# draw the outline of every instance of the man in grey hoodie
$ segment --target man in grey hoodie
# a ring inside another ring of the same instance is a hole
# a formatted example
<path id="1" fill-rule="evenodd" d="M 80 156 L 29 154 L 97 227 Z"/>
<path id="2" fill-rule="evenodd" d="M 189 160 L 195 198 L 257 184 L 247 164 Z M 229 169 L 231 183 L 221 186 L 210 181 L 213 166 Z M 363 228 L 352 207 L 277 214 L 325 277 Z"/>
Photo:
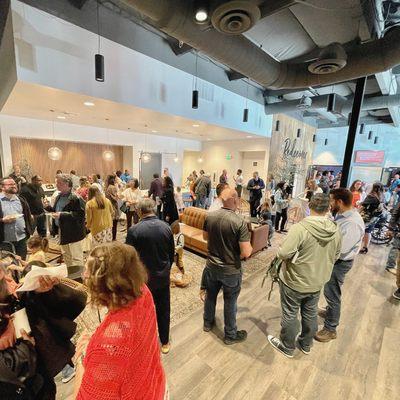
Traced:
<path id="1" fill-rule="evenodd" d="M 298 333 L 298 315 L 299 309 L 301 316 L 301 331 L 297 341 L 297 345 L 304 354 L 309 354 L 313 342 L 313 338 L 318 328 L 317 317 L 320 292 L 331 276 L 333 265 L 340 255 L 341 245 L 341 235 L 337 225 L 326 217 L 330 204 L 329 194 L 315 194 L 309 204 L 311 215 L 292 227 L 285 241 L 279 249 L 277 256 L 285 261 L 280 274 L 280 287 L 282 315 L 280 338 L 268 335 L 268 340 L 273 347 L 287 357 L 292 358 L 296 345 L 296 337 Z"/>

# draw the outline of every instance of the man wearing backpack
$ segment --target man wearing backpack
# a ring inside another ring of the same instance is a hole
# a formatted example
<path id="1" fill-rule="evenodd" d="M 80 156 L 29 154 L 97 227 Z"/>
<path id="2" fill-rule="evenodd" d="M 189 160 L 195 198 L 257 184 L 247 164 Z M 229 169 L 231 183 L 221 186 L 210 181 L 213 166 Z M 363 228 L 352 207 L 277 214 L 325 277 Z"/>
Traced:
<path id="1" fill-rule="evenodd" d="M 318 304 L 321 289 L 331 276 L 333 265 L 340 255 L 341 245 L 341 235 L 337 225 L 326 217 L 330 204 L 329 194 L 315 194 L 309 204 L 311 215 L 292 227 L 285 241 L 280 248 L 277 255 L 284 261 L 280 274 L 280 285 L 282 316 L 280 338 L 268 334 L 268 340 L 273 347 L 287 357 L 292 359 L 296 344 L 296 337 L 298 333 L 298 316 L 299 309 L 301 316 L 301 332 L 297 340 L 297 345 L 304 354 L 309 354 L 313 342 L 313 338 L 318 328 L 317 320 Z"/>

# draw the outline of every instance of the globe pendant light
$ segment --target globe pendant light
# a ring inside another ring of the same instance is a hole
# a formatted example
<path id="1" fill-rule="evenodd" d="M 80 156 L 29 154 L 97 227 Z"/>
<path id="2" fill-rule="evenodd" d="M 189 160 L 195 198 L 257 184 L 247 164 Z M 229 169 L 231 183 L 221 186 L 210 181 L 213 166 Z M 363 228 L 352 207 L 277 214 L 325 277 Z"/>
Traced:
<path id="1" fill-rule="evenodd" d="M 105 149 L 107 150 L 103 151 L 102 156 L 103 160 L 109 162 L 114 160 L 115 156 L 112 150 L 110 149 Z M 107 138 L 108 146 L 110 142 L 109 135 L 109 130 L 107 127 Z M 105 120 L 108 121 L 108 119 Z"/>
<path id="2" fill-rule="evenodd" d="M 48 156 L 51 160 L 56 161 L 60 160 L 62 157 L 62 150 L 59 148 L 55 146 L 54 147 L 50 147 L 48 150 Z"/>
<path id="3" fill-rule="evenodd" d="M 141 160 L 145 163 L 147 163 L 151 161 L 151 157 L 152 158 L 150 153 L 146 151 L 147 147 L 147 135 L 145 135 L 145 144 L 144 149 L 145 147 L 145 151 L 142 151 L 141 156 Z"/>
<path id="4" fill-rule="evenodd" d="M 53 119 L 52 122 L 52 130 L 53 142 L 53 146 L 49 148 L 47 153 L 50 160 L 57 161 L 61 159 L 62 157 L 62 150 L 56 146 L 55 141 L 54 121 Z M 53 109 L 52 112 L 54 112 Z"/>

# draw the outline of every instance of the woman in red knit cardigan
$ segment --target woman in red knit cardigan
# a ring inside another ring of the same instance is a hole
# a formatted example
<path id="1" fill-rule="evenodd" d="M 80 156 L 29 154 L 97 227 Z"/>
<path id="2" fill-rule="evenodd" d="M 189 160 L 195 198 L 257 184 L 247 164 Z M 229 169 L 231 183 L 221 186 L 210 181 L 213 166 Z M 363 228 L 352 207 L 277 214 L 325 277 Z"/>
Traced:
<path id="1" fill-rule="evenodd" d="M 109 311 L 106 317 L 90 338 L 86 336 L 79 340 L 75 357 L 77 368 L 75 387 L 76 398 L 80 400 L 115 400 L 120 399 L 133 400 L 162 400 L 167 398 L 166 381 L 164 371 L 161 363 L 155 309 L 151 293 L 145 284 L 147 277 L 146 272 L 135 249 L 130 246 L 116 242 L 96 246 L 91 252 L 85 267 L 84 277 L 90 293 L 92 303 L 99 306 L 107 307 Z"/>

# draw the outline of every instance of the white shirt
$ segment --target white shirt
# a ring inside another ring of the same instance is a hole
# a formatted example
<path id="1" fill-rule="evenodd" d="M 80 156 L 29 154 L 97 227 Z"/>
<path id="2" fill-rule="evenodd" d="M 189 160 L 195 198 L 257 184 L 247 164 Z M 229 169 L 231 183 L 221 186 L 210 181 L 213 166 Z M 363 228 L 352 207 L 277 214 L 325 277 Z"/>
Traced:
<path id="1" fill-rule="evenodd" d="M 234 179 L 237 186 L 243 186 L 244 179 L 242 175 L 237 175 Z"/>
<path id="2" fill-rule="evenodd" d="M 142 197 L 141 193 L 139 189 L 133 190 L 131 188 L 127 188 L 122 192 L 122 196 L 124 200 L 132 204 L 136 204 L 140 201 Z"/>
<path id="3" fill-rule="evenodd" d="M 222 208 L 223 206 L 222 201 L 221 199 L 217 197 L 213 202 L 208 210 L 208 212 L 216 211 Z"/>

